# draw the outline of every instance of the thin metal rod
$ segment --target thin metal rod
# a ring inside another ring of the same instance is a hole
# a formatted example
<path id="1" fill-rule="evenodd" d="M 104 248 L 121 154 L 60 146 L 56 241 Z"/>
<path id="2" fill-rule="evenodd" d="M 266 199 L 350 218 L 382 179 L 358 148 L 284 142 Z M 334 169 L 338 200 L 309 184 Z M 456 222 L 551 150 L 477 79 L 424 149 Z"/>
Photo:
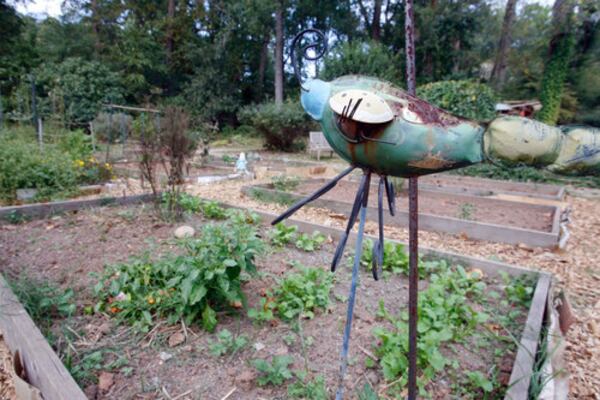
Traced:
<path id="1" fill-rule="evenodd" d="M 409 358 L 408 385 L 408 400 L 415 400 L 417 396 L 417 336 L 418 314 L 418 195 L 418 177 L 411 177 L 409 180 Z M 414 19 L 413 0 L 406 0 L 405 5 L 405 37 L 406 71 L 407 87 L 409 94 L 416 96 L 416 76 L 415 57 L 414 34 L 415 30 L 414 23 Z"/>
<path id="2" fill-rule="evenodd" d="M 294 213 L 299 209 L 308 203 L 316 199 L 326 193 L 334 187 L 343 178 L 355 169 L 354 165 L 349 167 L 329 182 L 324 186 L 309 196 L 305 198 L 300 200 L 293 205 L 287 210 L 270 223 L 273 225 L 275 225 L 290 216 Z"/>
<path id="3" fill-rule="evenodd" d="M 383 227 L 384 223 L 383 216 L 383 194 L 385 182 L 385 177 L 380 177 L 378 188 L 378 240 L 375 241 L 372 251 L 372 273 L 374 280 L 378 281 L 382 274 L 383 261 L 384 255 L 384 234 Z"/>
<path id="4" fill-rule="evenodd" d="M 416 76 L 415 57 L 414 34 L 414 21 L 413 0 L 405 0 L 405 42 L 406 62 L 407 87 L 409 94 L 416 96 Z"/>
<path id="5" fill-rule="evenodd" d="M 416 399 L 417 393 L 417 336 L 418 314 L 418 285 L 419 281 L 418 272 L 418 177 L 409 178 L 409 358 L 408 385 L 409 392 L 408 399 L 412 400 Z"/>
<path id="6" fill-rule="evenodd" d="M 365 190 L 367 194 L 367 197 L 370 186 L 370 172 L 365 172 L 360 182 L 351 213 L 349 217 L 345 232 L 340 238 L 331 265 L 331 272 L 335 271 L 344 251 L 348 237 L 354 225 L 360 209 L 361 202 L 365 195 Z"/>
<path id="7" fill-rule="evenodd" d="M 356 241 L 356 245 L 353 268 L 350 294 L 348 299 L 347 318 L 345 326 L 341 356 L 341 361 L 339 383 L 336 395 L 336 400 L 343 400 L 344 384 L 344 378 L 347 369 L 348 353 L 350 337 L 355 301 L 356 287 L 357 287 L 360 262 L 362 254 L 364 230 L 366 216 L 368 196 L 369 187 L 368 186 L 363 191 L 364 195 L 360 212 L 360 219 L 358 232 Z"/>

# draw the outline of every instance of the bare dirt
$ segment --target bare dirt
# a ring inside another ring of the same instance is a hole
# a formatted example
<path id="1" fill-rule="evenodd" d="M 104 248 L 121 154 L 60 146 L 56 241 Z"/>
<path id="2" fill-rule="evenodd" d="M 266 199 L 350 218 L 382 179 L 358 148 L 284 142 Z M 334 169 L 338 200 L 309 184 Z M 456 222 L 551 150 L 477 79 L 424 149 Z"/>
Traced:
<path id="1" fill-rule="evenodd" d="M 208 349 L 215 336 L 205 332 L 195 325 L 186 327 L 159 325 L 147 335 L 138 334 L 102 314 L 84 315 L 83 308 L 94 303 L 91 288 L 95 281 L 89 272 L 101 272 L 105 264 L 125 261 L 128 257 L 149 251 L 153 257 L 176 250 L 171 236 L 176 225 L 166 224 L 154 218 L 148 206 L 124 208 L 100 208 L 17 225 L 0 225 L 0 271 L 11 278 L 23 274 L 75 290 L 78 307 L 77 316 L 57 322 L 53 328 L 54 342 L 63 357 L 74 350 L 78 360 L 97 351 L 102 351 L 102 364 L 87 371 L 99 379 L 99 383 L 86 385 L 86 393 L 92 399 L 153 399 L 158 398 L 201 399 L 221 399 L 233 389 L 230 399 L 286 398 L 285 386 L 260 388 L 255 383 L 256 371 L 249 365 L 249 360 L 287 354 L 294 358 L 293 370 L 303 369 L 306 361 L 311 376 L 324 374 L 329 391 L 336 387 L 340 348 L 351 269 L 341 265 L 336 274 L 330 307 L 311 320 L 302 320 L 303 337 L 309 344 L 304 357 L 299 337 L 286 322 L 279 322 L 264 326 L 257 326 L 244 316 L 220 315 L 218 330 L 226 328 L 235 334 L 241 333 L 248 337 L 250 345 L 233 356 L 213 357 Z M 380 389 L 384 384 L 382 375 L 365 367 L 365 361 L 375 342 L 372 333 L 373 326 L 386 324 L 375 317 L 379 299 L 384 298 L 389 312 L 397 313 L 406 307 L 407 280 L 399 274 L 375 283 L 364 270 L 358 291 L 348 373 L 346 383 L 348 392 L 354 393 L 368 381 Z M 244 287 L 250 306 L 257 304 L 263 292 L 274 285 L 277 279 L 295 269 L 289 262 L 296 260 L 307 266 L 327 268 L 334 250 L 334 244 L 329 240 L 321 250 L 307 254 L 290 246 L 281 250 L 271 251 L 256 260 L 261 277 L 249 281 Z M 512 365 L 513 349 L 505 351 L 502 357 L 495 356 L 493 351 L 501 342 L 483 347 L 480 340 L 481 332 L 477 331 L 475 335 L 466 337 L 464 343 L 444 346 L 443 354 L 458 361 L 462 370 L 487 372 L 494 364 L 501 372 L 498 379 L 506 384 L 509 374 L 505 365 Z M 435 400 L 449 398 L 454 376 L 442 374 L 441 378 L 427 387 Z M 185 342 L 172 348 L 168 345 L 169 337 L 178 332 L 185 334 Z M 125 357 L 129 371 L 117 368 L 109 369 L 108 364 Z M 489 290 L 503 292 L 499 282 L 486 278 Z M 198 229 L 207 222 L 198 217 L 186 222 Z M 173 357 L 168 360 L 160 359 L 163 352 Z M 286 343 L 285 336 L 295 338 L 292 343 Z M 526 318 L 524 309 L 517 322 Z M 498 308 L 498 314 L 509 312 Z"/>
<path id="2" fill-rule="evenodd" d="M 496 192 L 514 192 L 527 193 L 531 195 L 554 195 L 558 194 L 559 186 L 546 185 L 542 184 L 503 181 L 447 174 L 441 174 L 425 175 L 418 180 L 423 185 L 429 185 L 439 188 L 443 190 L 449 187 L 456 189 L 462 189 L 466 192 L 475 192 L 481 195 L 489 195 Z"/>
<path id="3" fill-rule="evenodd" d="M 484 197 L 466 197 L 458 195 L 420 191 L 419 200 L 419 213 L 462 219 L 547 232 L 552 231 L 553 213 L 550 208 L 543 208 L 527 205 L 489 200 Z M 330 191 L 320 198 L 351 203 L 353 203 L 358 186 L 358 182 L 346 181 L 341 181 Z M 293 192 L 306 195 L 314 192 L 324 185 L 324 181 L 317 180 L 302 182 Z M 401 191 L 396 194 L 397 209 L 408 210 L 408 191 Z M 371 206 L 375 207 L 378 191 L 377 186 L 371 185 L 369 197 Z"/>

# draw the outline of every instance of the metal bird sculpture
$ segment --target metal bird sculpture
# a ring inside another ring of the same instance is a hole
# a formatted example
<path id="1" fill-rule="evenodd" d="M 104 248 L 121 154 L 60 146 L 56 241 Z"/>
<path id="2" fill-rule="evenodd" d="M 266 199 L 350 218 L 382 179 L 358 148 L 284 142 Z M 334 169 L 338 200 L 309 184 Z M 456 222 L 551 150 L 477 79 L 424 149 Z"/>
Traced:
<path id="1" fill-rule="evenodd" d="M 349 167 L 316 192 L 296 203 L 271 223 L 276 224 L 289 217 L 299 209 L 334 188 L 339 181 L 359 167 L 363 172 L 345 230 L 338 243 L 330 268 L 334 272 L 343 254 L 348 237 L 360 215 L 342 356 L 340 378 L 342 382 L 346 369 L 348 348 L 368 198 L 372 175 L 378 175 L 378 239 L 373 244 L 372 275 L 376 281 L 380 276 L 383 262 L 383 211 L 385 194 L 390 214 L 394 216 L 395 204 L 394 188 L 388 177 L 393 176 L 409 178 L 459 168 L 486 161 L 503 164 L 509 166 L 523 164 L 544 168 L 560 174 L 600 174 L 600 129 L 585 127 L 556 128 L 530 119 L 509 116 L 497 118 L 486 125 L 453 115 L 383 80 L 357 75 L 343 76 L 330 82 L 314 79 L 303 81 L 295 52 L 296 48 L 307 34 L 317 34 L 321 42 L 312 42 L 301 47 L 301 55 L 308 60 L 317 60 L 326 53 L 326 44 L 323 34 L 316 29 L 308 29 L 299 33 L 292 42 L 291 57 L 296 75 L 301 84 L 301 104 L 310 117 L 319 122 L 326 139 L 337 154 L 349 163 Z M 341 384 L 336 398 L 341 398 Z"/>

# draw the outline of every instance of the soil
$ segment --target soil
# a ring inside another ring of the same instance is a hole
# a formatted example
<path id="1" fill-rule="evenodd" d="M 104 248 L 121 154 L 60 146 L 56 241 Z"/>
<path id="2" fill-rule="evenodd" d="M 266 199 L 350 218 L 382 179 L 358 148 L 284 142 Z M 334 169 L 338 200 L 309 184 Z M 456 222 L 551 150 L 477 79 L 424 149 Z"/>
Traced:
<path id="1" fill-rule="evenodd" d="M 481 198 L 441 193 L 433 193 L 425 191 L 419 191 L 419 213 L 463 219 L 493 224 L 547 232 L 551 232 L 554 212 L 549 208 L 545 209 L 514 203 L 502 202 Z M 359 183 L 345 180 L 340 182 L 330 191 L 320 198 L 325 199 L 353 203 Z M 293 192 L 306 195 L 314 192 L 324 185 L 325 181 L 316 180 L 302 182 Z M 402 210 L 408 210 L 408 191 L 401 191 L 396 194 L 396 208 Z M 375 207 L 378 190 L 377 185 L 371 185 L 369 197 L 371 207 Z"/>
<path id="2" fill-rule="evenodd" d="M 419 182 L 424 186 L 428 185 L 443 188 L 451 187 L 455 189 L 461 188 L 466 192 L 475 192 L 482 195 L 490 195 L 494 193 L 513 193 L 511 192 L 526 193 L 532 195 L 557 195 L 561 187 L 545 184 L 529 183 L 502 181 L 480 178 L 447 174 L 435 174 L 433 175 L 427 175 L 419 178 Z"/>
<path id="3" fill-rule="evenodd" d="M 102 366 L 89 372 L 100 378 L 100 384 L 89 384 L 84 388 L 91 399 L 167 398 L 193 399 L 220 399 L 235 388 L 229 399 L 287 398 L 285 386 L 259 388 L 255 382 L 256 374 L 249 360 L 287 354 L 295 359 L 292 369 L 301 370 L 307 361 L 311 376 L 323 375 L 331 394 L 337 383 L 339 356 L 351 270 L 341 265 L 337 270 L 329 310 L 318 312 L 314 319 L 302 321 L 303 337 L 311 342 L 305 358 L 299 340 L 287 345 L 283 338 L 294 334 L 289 324 L 280 322 L 265 326 L 257 326 L 244 316 L 220 315 L 218 328 L 246 335 L 251 345 L 232 356 L 216 357 L 209 354 L 208 346 L 216 337 L 193 325 L 188 327 L 159 325 L 147 335 L 136 335 L 131 330 L 102 314 L 84 315 L 83 306 L 95 304 L 91 289 L 96 280 L 89 273 L 101 273 L 104 265 L 124 261 L 129 257 L 149 251 L 152 257 L 175 250 L 172 234 L 177 225 L 163 223 L 152 216 L 150 206 L 101 208 L 15 225 L 0 225 L 0 264 L 2 273 L 13 278 L 22 274 L 76 290 L 78 314 L 67 320 L 57 321 L 52 329 L 55 345 L 63 356 L 73 348 L 79 360 L 85 355 L 102 349 L 104 357 Z M 406 309 L 407 279 L 398 274 L 375 283 L 363 270 L 358 290 L 350 353 L 350 363 L 346 379 L 347 393 L 355 393 L 368 381 L 380 389 L 385 383 L 379 372 L 365 368 L 366 353 L 376 344 L 371 329 L 387 324 L 375 317 L 380 299 L 385 299 L 387 310 L 395 314 Z M 306 266 L 327 268 L 335 249 L 335 244 L 329 239 L 321 250 L 307 254 L 290 246 L 280 250 L 270 251 L 256 261 L 261 275 L 245 284 L 244 289 L 251 307 L 259 303 L 261 292 L 273 286 L 277 278 L 295 269 L 289 262 L 296 259 Z M 486 375 L 494 365 L 500 371 L 499 382 L 507 383 L 510 372 L 505 365 L 513 365 L 514 345 L 499 354 L 493 349 L 506 345 L 499 341 L 482 346 L 481 337 L 486 328 L 482 326 L 472 336 L 464 337 L 465 342 L 445 345 L 441 351 L 460 365 L 459 371 L 480 371 Z M 427 387 L 434 399 L 450 398 L 455 377 L 444 373 Z M 128 373 L 123 369 L 108 370 L 107 364 L 123 356 L 132 370 Z M 168 339 L 175 332 L 187 333 L 186 343 L 169 348 Z M 486 276 L 487 291 L 504 292 L 500 282 Z M 199 229 L 208 221 L 195 217 L 185 223 Z M 522 309 L 516 322 L 522 324 L 527 314 Z M 160 359 L 161 351 L 173 356 L 168 362 Z M 497 308 L 498 315 L 506 315 L 510 310 Z M 472 302 L 472 307 L 480 309 L 481 305 Z M 420 287 L 425 288 L 428 282 L 422 281 Z M 72 331 L 76 332 L 76 336 L 65 334 Z"/>

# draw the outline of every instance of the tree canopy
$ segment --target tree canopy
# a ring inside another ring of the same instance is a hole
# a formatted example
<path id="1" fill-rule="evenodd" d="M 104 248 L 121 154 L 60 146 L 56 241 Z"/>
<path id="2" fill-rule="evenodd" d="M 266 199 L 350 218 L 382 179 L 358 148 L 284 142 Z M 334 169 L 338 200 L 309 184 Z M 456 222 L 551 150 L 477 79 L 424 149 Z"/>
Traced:
<path id="1" fill-rule="evenodd" d="M 95 116 L 102 102 L 110 101 L 131 104 L 176 104 L 186 107 L 194 119 L 220 125 L 238 125 L 238 111 L 245 106 L 274 98 L 276 81 L 283 85 L 285 98 L 298 97 L 298 84 L 291 68 L 289 46 L 294 35 L 304 28 L 315 27 L 325 32 L 331 49 L 327 57 L 317 63 L 316 72 L 327 79 L 352 72 L 373 75 L 402 85 L 404 80 L 404 2 L 400 0 L 277 0 L 210 0 L 199 2 L 175 0 L 66 0 L 61 18 L 36 19 L 18 14 L 6 0 L 0 0 L 0 94 L 4 111 L 8 116 L 25 119 L 31 112 L 31 81 L 35 82 L 40 113 L 61 114 L 69 124 L 84 124 Z M 506 22 L 504 15 L 506 2 L 483 0 L 416 0 L 415 5 L 417 73 L 419 85 L 445 80 L 469 80 L 487 84 L 493 64 L 502 61 L 502 80 L 494 85 L 502 99 L 540 98 L 545 67 L 549 62 L 554 17 L 552 7 L 525 0 L 513 2 L 515 15 Z M 600 123 L 600 85 L 594 85 L 600 75 L 600 0 L 573 1 L 574 8 L 567 27 L 575 51 L 566 52 L 563 90 L 558 94 L 559 122 Z M 283 22 L 283 76 L 276 75 L 276 16 L 279 11 Z M 498 55 L 498 43 L 504 43 L 505 51 Z"/>

